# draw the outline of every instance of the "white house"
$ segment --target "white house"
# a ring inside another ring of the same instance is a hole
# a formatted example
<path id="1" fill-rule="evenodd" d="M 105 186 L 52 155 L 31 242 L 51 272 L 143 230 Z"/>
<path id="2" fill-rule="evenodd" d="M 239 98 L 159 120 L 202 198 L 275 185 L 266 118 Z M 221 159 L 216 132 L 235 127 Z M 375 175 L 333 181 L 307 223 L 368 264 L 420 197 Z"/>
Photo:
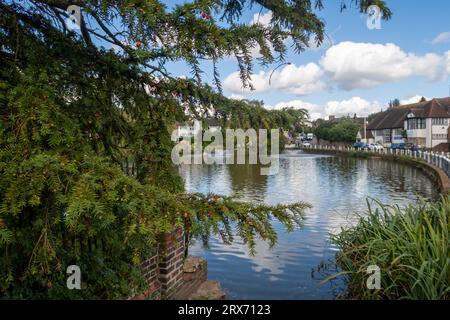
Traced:
<path id="1" fill-rule="evenodd" d="M 177 131 L 176 135 L 178 139 L 182 138 L 183 137 L 189 138 L 190 137 L 194 137 L 195 135 L 203 130 L 207 129 L 211 131 L 211 132 L 220 131 L 221 129 L 220 122 L 215 119 L 209 118 L 205 120 L 207 127 L 202 126 L 202 125 L 201 121 L 196 120 L 191 123 L 183 125 L 178 125 L 177 127 Z"/>
<path id="2" fill-rule="evenodd" d="M 365 135 L 364 133 L 364 129 L 361 129 L 357 134 L 356 140 L 367 144 L 370 144 L 375 142 L 374 135 L 373 137 L 372 131 L 368 130 L 367 129 Z"/>
<path id="3" fill-rule="evenodd" d="M 379 115 L 369 123 L 368 128 L 372 133 L 374 137 L 374 141 L 382 144 L 388 147 L 393 143 L 409 142 L 430 149 L 443 146 L 449 143 L 450 105 L 450 98 L 446 98 L 434 99 L 413 104 L 392 107 Z"/>

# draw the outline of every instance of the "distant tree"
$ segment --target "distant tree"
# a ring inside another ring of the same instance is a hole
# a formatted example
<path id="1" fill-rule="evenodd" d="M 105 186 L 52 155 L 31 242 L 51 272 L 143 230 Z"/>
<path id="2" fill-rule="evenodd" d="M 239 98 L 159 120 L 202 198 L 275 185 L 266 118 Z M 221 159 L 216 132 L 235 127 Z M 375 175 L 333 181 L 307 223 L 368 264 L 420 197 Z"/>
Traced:
<path id="1" fill-rule="evenodd" d="M 389 108 L 391 108 L 395 107 L 400 106 L 400 100 L 397 98 L 393 99 L 395 100 L 390 100 L 389 103 Z"/>
<path id="2" fill-rule="evenodd" d="M 330 142 L 353 142 L 355 139 L 357 134 L 360 129 L 360 127 L 357 123 L 350 121 L 344 121 L 335 125 L 330 129 L 329 134 L 329 138 Z"/>
<path id="3" fill-rule="evenodd" d="M 333 124 L 332 122 L 324 120 L 325 119 L 319 119 L 314 122 L 314 134 L 319 141 L 322 140 L 329 140 L 329 132 Z"/>
<path id="4" fill-rule="evenodd" d="M 346 119 L 337 123 L 323 120 L 319 121 L 316 121 L 316 127 L 314 131 L 315 136 L 320 140 L 325 140 L 331 142 L 350 142 L 354 141 L 357 134 L 360 128 L 360 125 L 351 120 Z"/>

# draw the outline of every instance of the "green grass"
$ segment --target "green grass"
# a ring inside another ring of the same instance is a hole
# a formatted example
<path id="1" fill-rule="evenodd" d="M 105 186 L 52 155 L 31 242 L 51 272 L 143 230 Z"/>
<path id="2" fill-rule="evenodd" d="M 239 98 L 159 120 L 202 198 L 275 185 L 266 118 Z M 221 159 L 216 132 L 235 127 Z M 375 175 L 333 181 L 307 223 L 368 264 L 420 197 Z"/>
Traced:
<path id="1" fill-rule="evenodd" d="M 402 208 L 395 206 L 385 206 L 377 202 L 377 207 L 372 207 L 369 202 L 368 214 L 360 219 L 356 225 L 332 237 L 332 241 L 341 249 L 337 257 L 338 266 L 342 269 L 341 274 L 346 274 L 348 278 L 348 285 L 345 298 L 358 299 L 450 299 L 450 260 L 449 256 L 450 202 L 450 196 L 442 196 L 439 202 L 431 203 L 421 201 L 417 204 Z M 377 290 L 367 289 L 366 282 L 369 275 L 366 273 L 368 265 L 378 265 L 381 271 L 381 289 Z"/>
<path id="2" fill-rule="evenodd" d="M 369 158 L 369 157 L 374 155 L 368 152 L 360 151 L 345 151 L 349 157 L 360 158 Z"/>

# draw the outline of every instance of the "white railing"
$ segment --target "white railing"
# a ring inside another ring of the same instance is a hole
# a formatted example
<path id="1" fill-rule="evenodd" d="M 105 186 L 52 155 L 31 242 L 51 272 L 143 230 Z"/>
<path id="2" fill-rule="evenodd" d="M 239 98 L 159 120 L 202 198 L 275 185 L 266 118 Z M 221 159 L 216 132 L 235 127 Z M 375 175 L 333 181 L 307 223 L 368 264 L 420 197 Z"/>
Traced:
<path id="1" fill-rule="evenodd" d="M 302 149 L 307 149 L 335 151 L 341 151 L 345 152 L 358 151 L 372 154 L 387 155 L 399 155 L 416 159 L 423 159 L 429 164 L 433 165 L 441 169 L 450 177 L 450 153 L 443 152 L 421 151 L 416 151 L 401 149 L 395 149 L 385 148 L 376 150 L 364 149 L 357 149 L 352 147 L 342 146 L 316 145 L 312 145 L 309 147 L 302 147 Z"/>

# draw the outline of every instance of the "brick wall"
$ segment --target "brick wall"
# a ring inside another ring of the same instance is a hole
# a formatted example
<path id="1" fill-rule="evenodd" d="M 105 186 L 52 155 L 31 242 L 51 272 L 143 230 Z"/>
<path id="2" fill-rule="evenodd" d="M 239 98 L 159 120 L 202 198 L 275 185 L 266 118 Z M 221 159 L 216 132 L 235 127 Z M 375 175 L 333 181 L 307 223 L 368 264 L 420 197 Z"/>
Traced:
<path id="1" fill-rule="evenodd" d="M 184 239 L 182 229 L 178 228 L 173 233 L 164 234 L 159 237 L 158 246 L 155 254 L 143 262 L 142 267 L 143 276 L 148 285 L 148 290 L 136 296 L 135 299 L 169 299 L 174 296 L 177 290 L 183 282 Z"/>
<path id="2" fill-rule="evenodd" d="M 168 298 L 172 297 L 178 288 L 182 284 L 184 252 L 184 240 L 182 228 L 179 228 L 172 233 L 163 235 L 159 242 L 159 280 L 161 284 L 161 290 L 164 298 Z"/>
<path id="3" fill-rule="evenodd" d="M 137 297 L 137 299 L 146 299 L 157 300 L 161 299 L 162 292 L 161 291 L 161 284 L 159 280 L 158 263 L 159 257 L 157 251 L 155 254 L 145 261 L 142 265 L 142 269 L 143 275 L 145 280 L 148 285 L 147 291 Z"/>

